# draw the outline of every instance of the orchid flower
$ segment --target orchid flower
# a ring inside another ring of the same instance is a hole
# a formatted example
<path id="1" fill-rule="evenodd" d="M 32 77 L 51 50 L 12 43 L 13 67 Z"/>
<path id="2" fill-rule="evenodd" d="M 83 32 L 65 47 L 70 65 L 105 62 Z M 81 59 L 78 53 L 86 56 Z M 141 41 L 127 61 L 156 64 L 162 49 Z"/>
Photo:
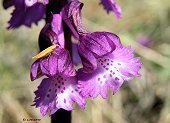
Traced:
<path id="1" fill-rule="evenodd" d="M 103 98 L 107 98 L 108 93 L 107 92 L 107 88 L 109 87 L 113 89 L 113 94 L 115 94 L 123 83 L 125 81 L 129 81 L 135 78 L 128 75 L 131 74 L 135 76 L 142 76 L 137 72 L 140 70 L 140 66 L 142 63 L 137 61 L 141 58 L 134 58 L 134 50 L 130 51 L 131 47 L 130 46 L 126 47 L 123 47 L 119 38 L 115 34 L 107 32 L 98 32 L 88 33 L 85 29 L 82 23 L 81 10 L 83 4 L 77 1 L 74 1 L 68 5 L 63 8 L 62 13 L 63 20 L 65 21 L 72 30 L 73 33 L 78 40 L 79 40 L 78 45 L 78 50 L 82 61 L 83 67 L 83 68 L 78 70 L 78 80 L 79 86 L 81 90 L 81 94 L 86 98 L 91 97 L 96 98 L 100 93 Z"/>
<path id="2" fill-rule="evenodd" d="M 69 111 L 69 110 L 73 110 L 73 103 L 75 102 L 80 105 L 81 108 L 84 108 L 86 102 L 84 98 L 80 93 L 80 89 L 78 87 L 76 72 L 71 61 L 71 58 L 68 51 L 64 48 L 64 39 L 62 38 L 64 33 L 61 32 L 62 28 L 62 23 L 61 19 L 62 19 L 59 14 L 54 14 L 53 17 L 52 21 L 49 25 L 48 22 L 46 26 L 42 29 L 41 34 L 43 33 L 47 34 L 46 33 L 49 28 L 47 27 L 51 25 L 52 32 L 56 34 L 52 35 L 49 36 L 56 36 L 51 44 L 59 46 L 51 53 L 51 54 L 42 58 L 38 59 L 32 64 L 31 73 L 31 79 L 32 81 L 42 76 L 42 75 L 46 75 L 48 78 L 43 79 L 37 91 L 35 91 L 36 96 L 34 102 L 36 103 L 32 104 L 36 106 L 36 107 L 40 107 L 40 110 L 43 116 L 47 113 L 49 107 L 51 111 L 50 115 L 51 115 L 57 111 L 58 109 L 62 108 Z M 58 19 L 55 18 L 58 17 Z"/>

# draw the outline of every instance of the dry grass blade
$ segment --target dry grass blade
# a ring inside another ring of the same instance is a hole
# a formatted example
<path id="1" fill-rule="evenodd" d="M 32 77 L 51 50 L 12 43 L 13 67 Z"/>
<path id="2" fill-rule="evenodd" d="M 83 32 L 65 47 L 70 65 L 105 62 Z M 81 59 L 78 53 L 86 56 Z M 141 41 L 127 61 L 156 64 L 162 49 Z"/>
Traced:
<path id="1" fill-rule="evenodd" d="M 15 119 L 17 123 L 21 123 L 23 122 L 23 118 L 27 118 L 27 119 L 31 118 L 26 112 L 18 101 L 14 98 L 12 96 L 9 92 L 3 92 L 1 96 L 1 98 L 2 104 L 4 108 L 8 113 L 10 116 L 11 117 Z"/>

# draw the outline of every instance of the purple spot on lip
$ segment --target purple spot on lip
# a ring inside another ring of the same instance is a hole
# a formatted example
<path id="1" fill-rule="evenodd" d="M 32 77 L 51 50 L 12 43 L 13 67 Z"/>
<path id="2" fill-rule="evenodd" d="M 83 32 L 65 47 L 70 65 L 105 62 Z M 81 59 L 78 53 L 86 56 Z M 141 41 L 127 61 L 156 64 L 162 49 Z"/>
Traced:
<path id="1" fill-rule="evenodd" d="M 57 87 L 60 88 L 60 86 Z"/>
<path id="2" fill-rule="evenodd" d="M 109 68 L 106 68 L 107 71 Z"/>
<path id="3" fill-rule="evenodd" d="M 64 93 L 63 89 L 61 92 L 62 93 Z"/>
<path id="4" fill-rule="evenodd" d="M 117 78 L 116 76 L 115 80 L 119 80 L 118 76 Z"/>
<path id="5" fill-rule="evenodd" d="M 47 95 L 48 99 L 50 95 L 48 93 Z"/>
<path id="6" fill-rule="evenodd" d="M 113 72 L 113 76 L 115 73 L 116 72 Z"/>
<path id="7" fill-rule="evenodd" d="M 100 81 L 100 84 L 102 84 L 102 81 Z"/>
<path id="8" fill-rule="evenodd" d="M 103 78 L 106 78 L 106 75 L 104 75 Z"/>
<path id="9" fill-rule="evenodd" d="M 120 65 L 122 64 L 118 63 L 116 64 Z"/>
<path id="10" fill-rule="evenodd" d="M 65 87 L 62 89 L 65 90 Z"/>
<path id="11" fill-rule="evenodd" d="M 106 64 L 109 65 L 109 63 Z"/>
<path id="12" fill-rule="evenodd" d="M 49 89 L 49 93 L 51 90 L 52 89 Z"/>
<path id="13" fill-rule="evenodd" d="M 75 91 L 78 91 L 76 88 Z"/>
<path id="14" fill-rule="evenodd" d="M 100 81 L 100 78 L 98 78 L 98 81 Z"/>
<path id="15" fill-rule="evenodd" d="M 66 99 L 64 97 L 64 103 L 66 103 Z"/>
<path id="16" fill-rule="evenodd" d="M 74 91 L 71 92 L 74 93 Z"/>

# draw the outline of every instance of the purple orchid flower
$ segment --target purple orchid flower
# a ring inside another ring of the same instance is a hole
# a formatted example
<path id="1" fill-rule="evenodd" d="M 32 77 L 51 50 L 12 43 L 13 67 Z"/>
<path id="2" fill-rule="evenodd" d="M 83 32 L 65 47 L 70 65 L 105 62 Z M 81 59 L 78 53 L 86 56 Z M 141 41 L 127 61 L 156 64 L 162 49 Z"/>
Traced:
<path id="1" fill-rule="evenodd" d="M 55 40 L 51 40 L 53 45 L 57 45 L 57 47 L 51 54 L 46 57 L 41 58 L 37 60 L 32 64 L 31 73 L 31 79 L 32 81 L 42 76 L 43 75 L 45 75 L 50 78 L 47 78 L 43 79 L 37 91 L 35 91 L 35 95 L 36 95 L 33 106 L 40 107 L 40 111 L 44 117 L 50 108 L 51 111 L 50 116 L 56 112 L 57 110 L 61 108 L 69 111 L 74 109 L 73 108 L 73 103 L 76 102 L 80 107 L 84 109 L 86 103 L 85 99 L 80 93 L 81 90 L 78 88 L 76 72 L 71 61 L 71 58 L 68 51 L 64 48 L 64 35 L 62 27 L 62 19 L 60 15 L 58 14 L 54 14 L 53 17 L 52 22 L 46 24 L 44 28 L 42 29 L 41 34 L 49 32 L 49 28 L 52 29 L 50 32 L 51 35 L 46 35 L 49 36 L 57 36 L 55 37 L 51 38 Z"/>
<path id="2" fill-rule="evenodd" d="M 128 47 L 123 47 L 119 39 L 115 34 L 107 32 L 100 32 L 88 33 L 85 29 L 82 23 L 81 16 L 81 9 L 83 5 L 83 4 L 77 1 L 75 1 L 64 7 L 63 11 L 62 9 L 62 16 L 64 20 L 72 30 L 72 31 L 75 36 L 79 41 L 78 44 L 78 48 L 79 54 L 81 57 L 82 62 L 83 66 L 83 69 L 79 69 L 78 74 L 78 82 L 80 86 L 82 95 L 87 98 L 90 97 L 96 98 L 100 93 L 104 99 L 105 98 L 107 97 L 107 88 L 108 86 L 112 88 L 114 92 L 113 94 L 115 94 L 123 83 L 125 81 L 129 81 L 135 78 L 128 75 L 131 74 L 137 76 L 141 76 L 138 72 L 140 69 L 141 62 L 136 62 L 141 58 L 134 58 L 134 53 L 133 55 L 134 50 L 130 51 L 130 46 Z"/>
<path id="3" fill-rule="evenodd" d="M 24 25 L 28 27 L 31 27 L 32 23 L 35 23 L 37 25 L 39 20 L 43 19 L 46 9 L 44 5 L 41 3 L 37 2 L 37 0 L 12 0 L 12 6 L 13 4 L 15 8 L 11 15 L 12 15 L 12 16 L 9 22 L 8 21 L 9 25 L 8 29 L 15 28 L 17 28 L 21 26 L 22 25 Z"/>
<path id="4" fill-rule="evenodd" d="M 118 5 L 114 0 L 101 0 L 100 4 L 103 5 L 104 9 L 107 11 L 107 15 L 110 11 L 113 11 L 115 14 L 118 20 L 119 19 L 121 18 L 121 13 L 122 13 L 121 9 Z"/>

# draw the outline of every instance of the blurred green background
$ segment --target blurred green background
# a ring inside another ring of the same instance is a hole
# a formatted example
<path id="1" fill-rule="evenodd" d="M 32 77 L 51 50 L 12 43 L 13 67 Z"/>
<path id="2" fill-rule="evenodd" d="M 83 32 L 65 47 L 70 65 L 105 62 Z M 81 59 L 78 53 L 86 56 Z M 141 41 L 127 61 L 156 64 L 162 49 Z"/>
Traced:
<path id="1" fill-rule="evenodd" d="M 136 49 L 135 53 L 136 56 L 140 56 L 143 63 L 141 71 L 142 77 L 136 78 L 133 81 L 125 82 L 118 92 L 113 97 L 111 88 L 109 90 L 109 94 L 108 98 L 104 100 L 99 96 L 95 99 L 88 98 L 85 110 L 80 109 L 75 103 L 74 107 L 77 109 L 72 112 L 72 122 L 75 123 L 170 123 L 170 47 L 170 0 L 116 0 L 122 9 L 122 19 L 118 20 L 112 12 L 108 16 L 101 6 L 98 4 L 100 0 L 81 0 L 84 4 L 83 11 L 82 9 L 83 22 L 86 28 L 89 32 L 100 31 L 108 31 L 117 34 L 120 38 L 124 46 L 131 45 L 133 49 Z M 33 118 L 41 119 L 40 123 L 50 123 L 50 118 L 48 115 L 42 117 L 39 110 L 34 107 L 30 106 L 35 96 L 33 92 L 36 90 L 42 79 L 36 80 L 35 82 L 31 82 L 29 77 L 31 64 L 33 63 L 32 56 L 37 55 L 38 45 L 38 36 L 40 31 L 44 24 L 44 21 L 39 22 L 38 26 L 33 25 L 32 28 L 27 28 L 23 26 L 21 28 L 13 30 L 6 30 L 8 20 L 10 19 L 10 14 L 14 8 L 12 7 L 6 11 L 3 9 L 1 3 L 0 8 L 0 123 L 22 123 L 24 118 L 28 119 Z"/>

